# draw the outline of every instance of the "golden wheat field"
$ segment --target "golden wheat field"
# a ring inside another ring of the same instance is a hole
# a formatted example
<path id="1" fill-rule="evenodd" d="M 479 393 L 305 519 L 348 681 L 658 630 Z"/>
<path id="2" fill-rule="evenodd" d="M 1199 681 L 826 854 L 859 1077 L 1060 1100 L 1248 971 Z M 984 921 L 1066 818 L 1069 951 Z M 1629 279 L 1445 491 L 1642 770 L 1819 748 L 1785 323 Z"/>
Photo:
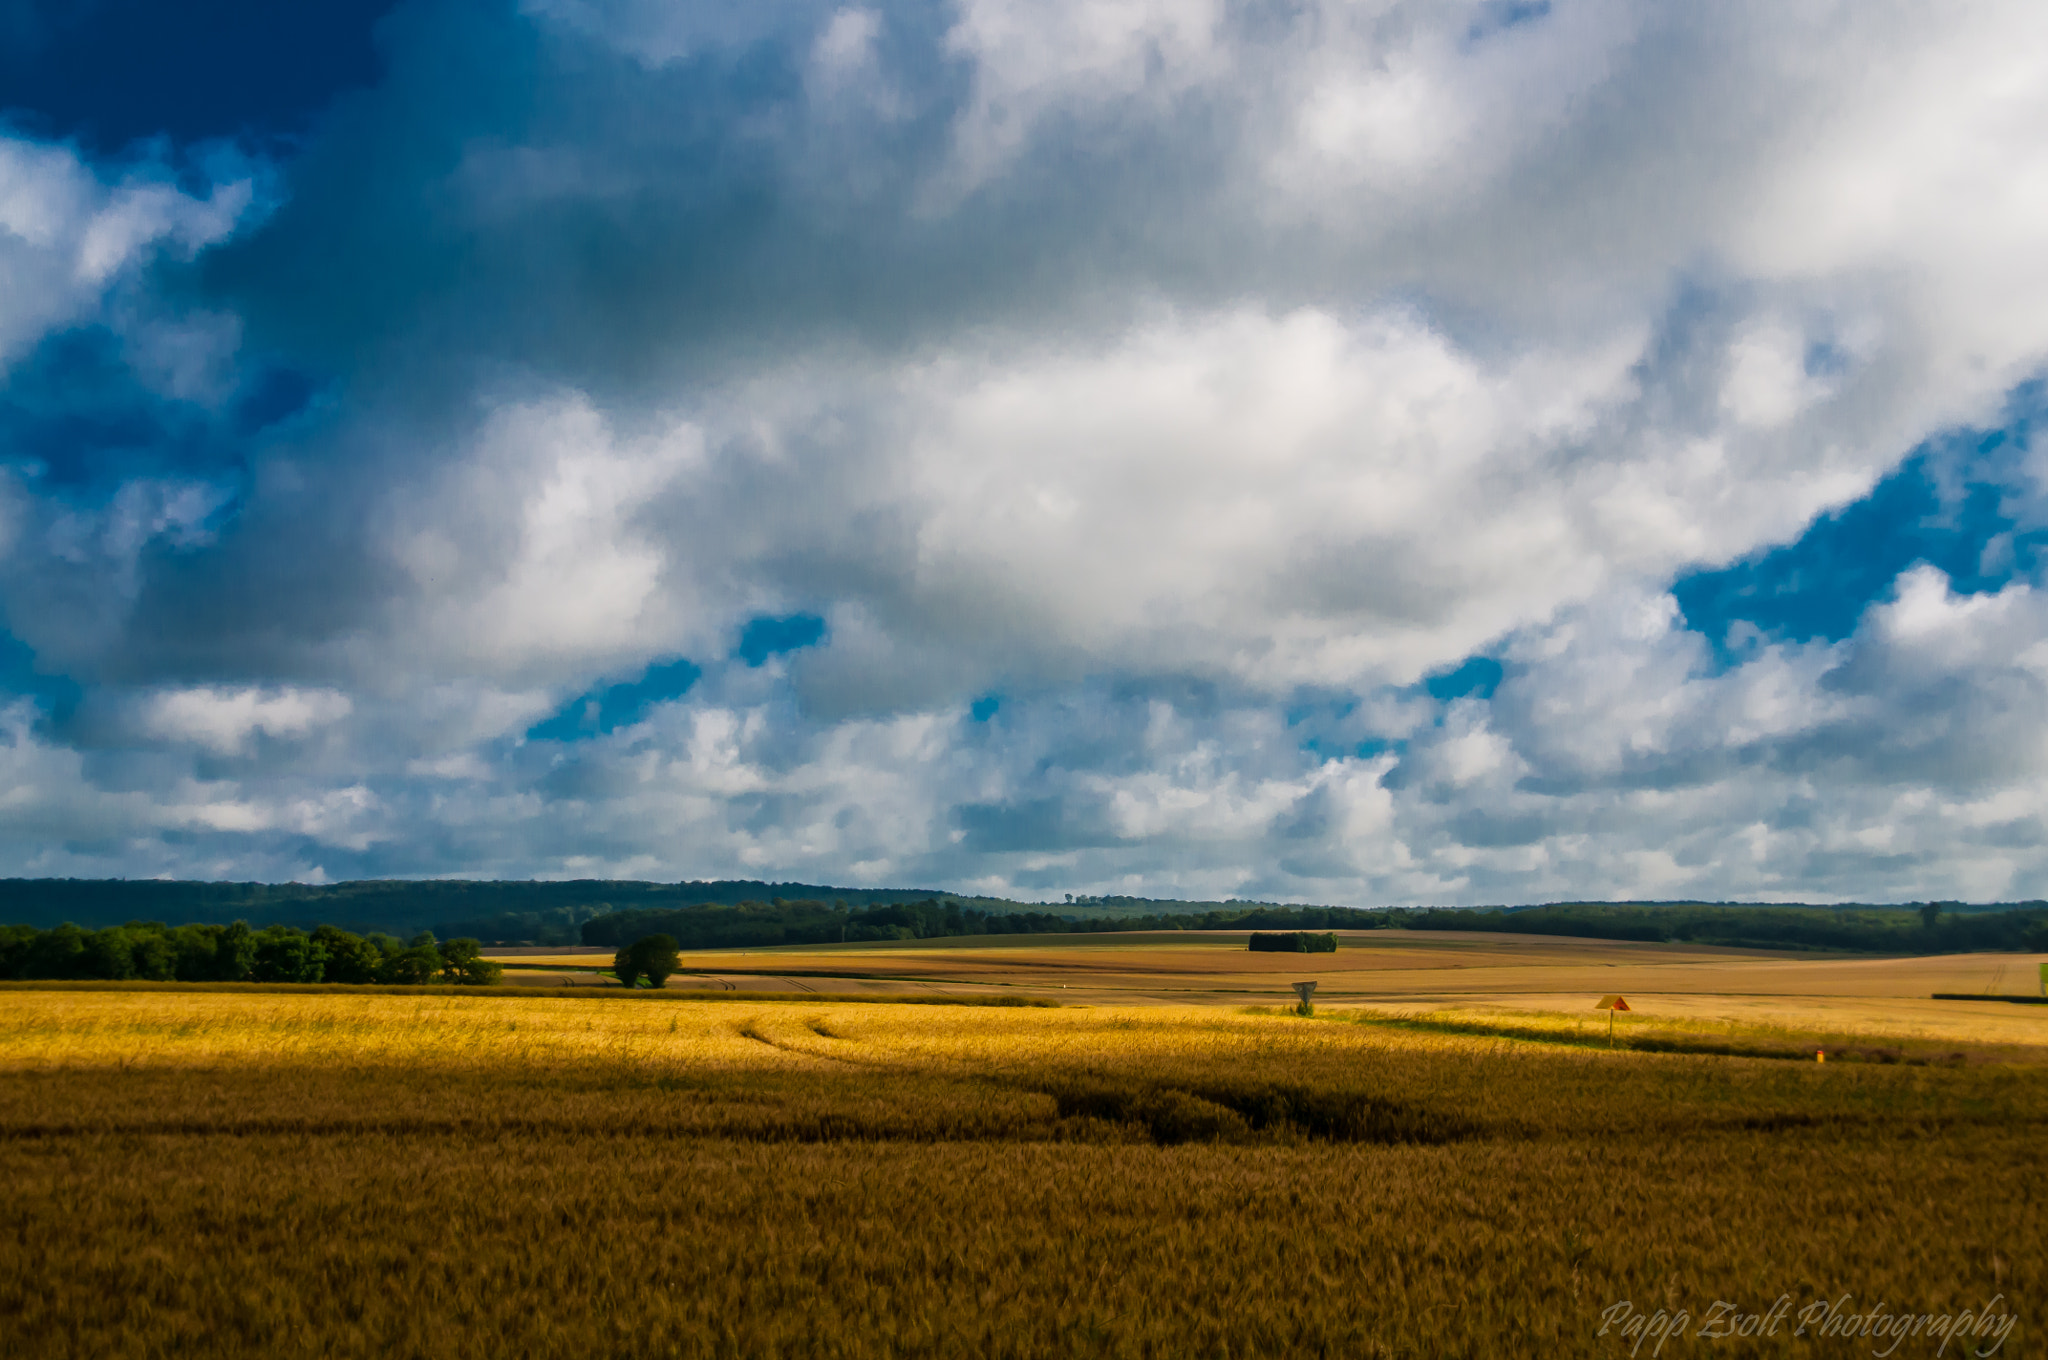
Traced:
<path id="1" fill-rule="evenodd" d="M 687 999 L 663 993 L 382 993 L 22 988 L 0 992 L 0 1352 L 8 1355 L 1561 1356 L 1630 1354 L 1609 1310 L 1765 1308 L 1781 1295 L 1950 1314 L 2002 1299 L 2007 1356 L 2040 1349 L 2048 1073 L 2023 1045 L 1874 1044 L 1786 1029 L 1630 1017 L 1621 1039 L 1698 1051 L 1646 1051 L 1529 1019 L 1412 1015 L 1327 1006 L 1313 1019 L 1250 1007 L 1020 1007 Z M 1788 1334 L 1764 1340 L 1674 1339 L 1661 1354 L 1871 1354 L 1870 1340 Z M 1789 1052 L 1833 1042 L 1832 1063 L 1711 1051 Z M 1924 1336 L 1895 1354 L 1936 1354 Z"/>

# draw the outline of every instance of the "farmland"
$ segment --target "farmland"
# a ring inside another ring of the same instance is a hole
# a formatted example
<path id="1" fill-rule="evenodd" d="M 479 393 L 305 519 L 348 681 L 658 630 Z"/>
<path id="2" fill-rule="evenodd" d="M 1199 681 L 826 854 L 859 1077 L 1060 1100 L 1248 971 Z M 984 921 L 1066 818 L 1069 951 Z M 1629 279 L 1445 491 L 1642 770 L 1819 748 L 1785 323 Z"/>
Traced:
<path id="1" fill-rule="evenodd" d="M 1977 977 L 1996 962 L 1791 959 L 1559 941 L 1467 940 L 1431 955 L 1348 947 L 1310 961 L 1229 949 L 1223 941 L 817 952 L 691 959 L 668 993 L 509 987 L 462 994 L 57 985 L 0 990 L 0 1186 L 11 1231 L 0 1235 L 0 1318 L 15 1354 L 486 1355 L 1626 1355 L 1599 1326 L 1614 1301 L 1678 1308 L 1841 1295 L 1922 1311 L 1979 1307 L 1996 1295 L 2020 1312 L 2005 1355 L 2038 1347 L 2047 1091 L 2042 1008 L 1926 1001 L 1928 976 Z M 1606 1049 L 1580 983 L 1616 977 L 1657 981 Z M 1835 1044 L 1834 1063 L 1627 1047 L 1660 1035 L 1786 1054 Z M 1311 1020 L 1280 1012 L 1287 979 L 1307 974 L 1336 994 Z M 1062 1006 L 899 1004 L 875 998 L 915 988 L 993 1000 L 1062 999 Z M 698 1000 L 683 988 L 784 985 L 782 999 Z M 1781 1354 L 1869 1354 L 1863 1343 L 1784 1339 Z M 1665 1355 L 1738 1352 L 1687 1338 Z M 777 979 L 861 990 L 802 992 Z"/>
<path id="2" fill-rule="evenodd" d="M 1640 1007 L 1627 1023 L 1640 1027 L 1710 1024 L 1809 1032 L 2032 1045 L 2048 1028 L 2048 1010 L 1991 1003 L 1932 1001 L 1933 993 L 2039 994 L 2039 956 L 2004 953 L 1885 958 L 1796 954 L 1693 946 L 1498 935 L 1338 931 L 1343 946 L 1335 955 L 1260 954 L 1245 949 L 1245 933 L 1152 932 L 1122 936 L 1020 937 L 685 953 L 670 989 L 839 995 L 917 993 L 1045 996 L 1072 1004 L 1243 1006 L 1287 1002 L 1291 981 L 1317 979 L 1317 1001 L 1400 1017 L 1433 1014 L 1523 1020 L 1533 1013 L 1591 1024 L 1590 1001 L 1605 993 L 1625 993 Z M 489 950 L 515 967 L 505 977 L 515 985 L 596 984 L 611 950 Z"/>

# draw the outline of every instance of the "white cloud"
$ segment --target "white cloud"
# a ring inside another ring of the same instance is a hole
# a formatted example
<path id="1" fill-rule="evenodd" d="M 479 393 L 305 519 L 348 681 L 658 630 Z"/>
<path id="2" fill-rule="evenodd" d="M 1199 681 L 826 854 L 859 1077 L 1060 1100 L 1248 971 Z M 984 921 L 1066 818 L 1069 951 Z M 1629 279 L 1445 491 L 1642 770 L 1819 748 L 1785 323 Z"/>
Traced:
<path id="1" fill-rule="evenodd" d="M 1729 371 L 1721 393 L 1721 404 L 1739 425 L 1773 427 L 1785 424 L 1825 393 L 1825 387 L 1807 374 L 1804 336 L 1778 319 L 1758 318 L 1729 347 Z"/>
<path id="2" fill-rule="evenodd" d="M 246 176 L 213 185 L 204 199 L 182 192 L 163 171 L 148 166 L 110 182 L 100 177 L 71 150 L 0 134 L 0 318 L 0 372 L 46 332 L 94 314 L 108 289 L 127 271 L 161 251 L 188 256 L 227 237 L 255 204 L 254 180 Z"/>
<path id="3" fill-rule="evenodd" d="M 701 436 L 687 424 L 631 447 L 621 447 L 602 416 L 577 394 L 502 406 L 489 414 L 464 458 L 443 472 L 433 501 L 417 502 L 405 490 L 392 498 L 385 550 L 409 579 L 419 610 L 396 623 L 415 656 L 444 656 L 455 666 L 502 669 L 607 666 L 660 649 L 660 639 L 674 631 L 673 602 L 660 598 L 667 553 L 655 534 L 638 522 L 638 507 L 701 463 Z"/>
<path id="4" fill-rule="evenodd" d="M 961 0 L 956 21 L 944 37 L 947 54 L 968 60 L 974 73 L 972 94 L 955 125 L 955 163 L 944 180 L 955 193 L 980 186 L 1017 152 L 1048 116 L 1086 116 L 1108 108 L 1123 113 L 1134 100 L 1153 118 L 1172 114 L 1175 96 L 1227 73 L 1230 53 L 1219 40 L 1225 6 L 1218 0 Z"/>
<path id="5" fill-rule="evenodd" d="M 219 755 L 244 754 L 258 735 L 280 740 L 301 738 L 348 717 L 354 706 L 347 695 L 331 690 L 199 687 L 159 693 L 143 703 L 140 726 L 148 736 L 162 740 L 190 743 Z"/>
<path id="6" fill-rule="evenodd" d="M 96 170 L 71 149 L 0 139 L 0 366 L 60 327 L 110 318 L 138 384 L 171 400 L 222 405 L 261 364 L 297 365 L 341 394 L 321 420 L 249 441 L 246 478 L 153 470 L 96 499 L 19 471 L 5 483 L 8 627 L 95 693 L 74 724 L 17 722 L 6 759 L 46 802 L 0 815 L 18 864 L 298 865 L 311 838 L 329 871 L 728 873 L 1400 900 L 1479 900 L 1582 893 L 1830 895 L 2040 891 L 2047 626 L 2035 580 L 1969 597 L 1930 567 L 1907 571 L 1844 641 L 1737 640 L 1732 658 L 1686 628 L 1666 590 L 1676 575 L 1787 540 L 1957 422 L 1984 421 L 2048 360 L 2048 76 L 2039 6 L 1974 3 L 1935 15 L 1753 4 L 1666 10 L 1575 0 L 1520 14 L 1492 4 L 1254 7 L 1217 0 L 969 0 L 942 10 L 535 0 L 532 62 L 467 78 L 540 81 L 533 91 L 455 89 L 431 42 L 462 42 L 475 16 L 391 29 L 391 78 L 340 108 L 289 172 L 294 201 L 165 302 L 148 267 L 218 244 L 256 215 L 246 175 L 194 195 L 157 168 Z M 701 685 L 596 741 L 522 744 L 520 734 L 572 696 L 677 655 L 705 665 Z M 724 660 L 748 617 L 798 611 L 829 621 L 820 645 L 754 670 Z M 1509 665 L 1498 693 L 1439 706 L 1406 686 L 1485 647 Z"/>

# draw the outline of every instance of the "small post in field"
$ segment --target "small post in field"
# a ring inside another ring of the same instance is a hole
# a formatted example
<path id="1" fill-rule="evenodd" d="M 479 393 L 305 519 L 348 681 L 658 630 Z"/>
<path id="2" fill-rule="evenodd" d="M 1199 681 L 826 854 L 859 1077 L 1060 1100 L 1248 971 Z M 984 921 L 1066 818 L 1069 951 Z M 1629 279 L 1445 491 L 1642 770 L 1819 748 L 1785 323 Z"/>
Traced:
<path id="1" fill-rule="evenodd" d="M 1312 997 L 1318 984 L 1312 981 L 1291 984 L 1299 999 L 1297 1014 L 1305 1016 L 1313 1016 Z"/>
<path id="2" fill-rule="evenodd" d="M 1608 1034 L 1610 1047 L 1613 1045 L 1614 1012 L 1626 1012 L 1632 1009 L 1624 997 L 1618 994 L 1610 994 L 1602 997 L 1596 1005 L 1596 1009 L 1609 1011 L 1610 1025 Z"/>

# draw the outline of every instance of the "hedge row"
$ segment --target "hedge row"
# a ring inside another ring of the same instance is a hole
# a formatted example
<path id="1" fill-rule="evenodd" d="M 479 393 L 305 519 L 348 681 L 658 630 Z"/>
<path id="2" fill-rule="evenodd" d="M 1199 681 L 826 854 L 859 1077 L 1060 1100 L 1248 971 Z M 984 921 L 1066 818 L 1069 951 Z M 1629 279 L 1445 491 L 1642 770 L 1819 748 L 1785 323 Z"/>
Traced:
<path id="1" fill-rule="evenodd" d="M 1312 953 L 1335 952 L 1337 948 L 1336 936 L 1332 933 L 1289 932 L 1283 933 L 1254 932 L 1250 937 L 1249 949 L 1256 952 L 1283 952 Z"/>
<path id="2" fill-rule="evenodd" d="M 327 925 L 309 932 L 278 925 L 258 931 L 239 921 L 229 925 L 187 925 L 174 927 L 143 921 L 89 932 L 68 923 L 43 932 L 27 926 L 0 927 L 0 978 L 22 980 L 145 980 L 195 982 L 314 983 L 426 985 L 436 983 L 483 985 L 499 981 L 501 966 L 482 958 L 476 939 L 437 940 L 428 932 L 404 941 L 377 932 L 364 937 Z"/>

